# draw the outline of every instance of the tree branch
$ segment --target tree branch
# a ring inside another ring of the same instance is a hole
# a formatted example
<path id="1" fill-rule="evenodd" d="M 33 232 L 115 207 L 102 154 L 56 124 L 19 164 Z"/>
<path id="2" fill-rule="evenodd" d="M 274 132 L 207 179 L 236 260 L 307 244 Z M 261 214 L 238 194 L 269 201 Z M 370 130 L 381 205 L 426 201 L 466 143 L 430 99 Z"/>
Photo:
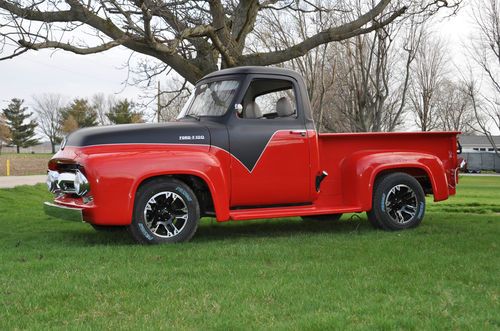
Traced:
<path id="1" fill-rule="evenodd" d="M 84 55 L 97 53 L 105 51 L 120 45 L 123 43 L 119 41 L 112 41 L 98 46 L 90 47 L 78 47 L 65 43 L 54 41 L 48 41 L 37 43 L 33 43 L 23 40 L 19 40 L 19 44 L 27 49 L 36 50 L 44 49 L 49 48 L 55 48 L 60 49 L 71 52 L 77 54 Z"/>
<path id="2" fill-rule="evenodd" d="M 269 65 L 284 62 L 304 55 L 310 50 L 322 44 L 334 41 L 339 41 L 370 32 L 380 28 L 392 22 L 406 11 L 408 7 L 403 7 L 396 11 L 385 20 L 378 22 L 374 22 L 368 27 L 362 28 L 376 17 L 381 14 L 391 0 L 381 0 L 374 8 L 357 19 L 348 23 L 322 31 L 303 41 L 291 47 L 281 50 L 272 52 L 251 54 L 242 56 L 238 64 L 247 65 Z"/>

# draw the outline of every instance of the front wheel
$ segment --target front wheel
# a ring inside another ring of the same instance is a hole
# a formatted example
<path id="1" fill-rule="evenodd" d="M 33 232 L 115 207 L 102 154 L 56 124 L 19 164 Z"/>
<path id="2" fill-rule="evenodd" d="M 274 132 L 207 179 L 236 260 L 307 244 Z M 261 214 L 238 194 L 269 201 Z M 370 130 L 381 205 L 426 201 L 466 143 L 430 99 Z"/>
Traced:
<path id="1" fill-rule="evenodd" d="M 419 182 L 413 177 L 404 173 L 394 173 L 383 176 L 375 182 L 372 205 L 372 210 L 368 212 L 368 218 L 374 227 L 386 230 L 399 230 L 416 227 L 420 224 L 423 219 L 425 211 L 425 194 Z"/>
<path id="2" fill-rule="evenodd" d="M 191 188 L 182 182 L 172 178 L 155 180 L 144 185 L 136 192 L 136 200 L 134 206 L 133 220 L 128 229 L 132 236 L 138 243 L 147 244 L 172 243 L 181 242 L 190 240 L 196 231 L 200 215 L 198 200 Z"/>

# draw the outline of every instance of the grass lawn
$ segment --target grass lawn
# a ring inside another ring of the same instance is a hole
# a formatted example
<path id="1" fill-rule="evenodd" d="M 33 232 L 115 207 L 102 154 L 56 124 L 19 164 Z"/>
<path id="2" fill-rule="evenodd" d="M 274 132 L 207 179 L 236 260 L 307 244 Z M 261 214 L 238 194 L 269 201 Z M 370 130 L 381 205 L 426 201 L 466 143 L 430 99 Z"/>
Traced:
<path id="1" fill-rule="evenodd" d="M 209 219 L 204 220 L 192 242 L 185 244 L 157 246 L 138 246 L 132 243 L 126 234 L 98 234 L 88 225 L 51 219 L 42 213 L 41 202 L 51 198 L 43 185 L 0 190 L 0 329 L 115 329 L 270 329 L 320 330 L 325 329 L 468 329 L 473 330 L 500 329 L 500 177 L 462 177 L 458 196 L 439 204 L 429 203 L 425 220 L 418 229 L 392 233 L 372 230 L 363 213 L 360 217 L 347 215 L 338 223 L 309 223 L 294 219 L 217 224 Z"/>
<path id="2" fill-rule="evenodd" d="M 41 153 L 36 154 L 26 153 L 22 153 L 18 154 L 14 153 L 2 153 L 0 156 L 0 176 L 6 176 L 6 161 L 10 160 L 10 176 L 35 175 L 46 174 L 48 161 L 49 161 L 53 154 Z"/>

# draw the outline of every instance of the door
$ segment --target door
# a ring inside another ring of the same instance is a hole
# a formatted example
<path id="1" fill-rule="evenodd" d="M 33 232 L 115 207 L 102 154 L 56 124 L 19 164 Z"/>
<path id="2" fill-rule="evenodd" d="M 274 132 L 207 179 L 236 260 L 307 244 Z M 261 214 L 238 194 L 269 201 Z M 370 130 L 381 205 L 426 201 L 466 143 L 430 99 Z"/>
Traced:
<path id="1" fill-rule="evenodd" d="M 297 89 L 293 80 L 255 78 L 251 82 L 241 103 L 243 110 L 239 113 L 235 112 L 228 125 L 231 160 L 231 207 L 257 207 L 262 206 L 307 203 L 311 201 L 310 195 L 310 161 L 309 144 L 303 115 L 301 109 L 297 109 Z"/>

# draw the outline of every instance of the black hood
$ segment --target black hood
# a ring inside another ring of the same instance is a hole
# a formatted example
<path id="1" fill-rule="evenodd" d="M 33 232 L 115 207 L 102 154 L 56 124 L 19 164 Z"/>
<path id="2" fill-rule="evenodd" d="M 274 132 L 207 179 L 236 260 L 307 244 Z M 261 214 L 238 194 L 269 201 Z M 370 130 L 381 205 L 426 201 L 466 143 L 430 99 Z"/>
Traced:
<path id="1" fill-rule="evenodd" d="M 199 122 L 184 122 L 174 122 L 155 124 L 132 124 L 96 127 L 86 128 L 78 130 L 72 133 L 67 137 L 65 146 L 72 146 L 81 147 L 95 145 L 118 144 L 203 144 L 210 145 L 210 137 L 209 130 Z"/>

